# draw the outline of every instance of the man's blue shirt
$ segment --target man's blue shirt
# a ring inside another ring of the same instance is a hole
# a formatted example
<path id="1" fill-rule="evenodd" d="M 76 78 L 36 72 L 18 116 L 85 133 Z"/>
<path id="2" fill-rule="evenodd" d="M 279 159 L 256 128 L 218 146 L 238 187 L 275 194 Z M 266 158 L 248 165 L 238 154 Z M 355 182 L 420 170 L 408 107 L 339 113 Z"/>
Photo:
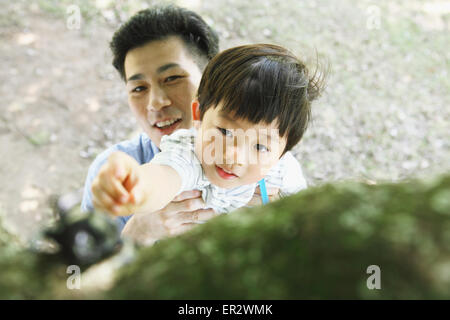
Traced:
<path id="1" fill-rule="evenodd" d="M 94 179 L 102 166 L 113 152 L 120 151 L 124 152 L 133 157 L 141 165 L 149 162 L 153 159 L 154 155 L 161 151 L 156 146 L 145 133 L 142 133 L 134 139 L 124 141 L 114 145 L 98 155 L 91 165 L 89 169 L 85 183 L 81 208 L 85 212 L 93 210 L 91 186 Z M 116 218 L 121 231 L 126 223 L 131 218 L 131 214 L 130 216 Z"/>

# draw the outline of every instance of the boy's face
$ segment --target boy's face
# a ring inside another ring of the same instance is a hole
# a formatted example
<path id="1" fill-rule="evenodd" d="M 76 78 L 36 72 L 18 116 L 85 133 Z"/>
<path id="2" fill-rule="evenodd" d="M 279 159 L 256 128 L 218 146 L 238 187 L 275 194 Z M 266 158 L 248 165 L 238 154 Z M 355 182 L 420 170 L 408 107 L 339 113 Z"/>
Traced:
<path id="1" fill-rule="evenodd" d="M 243 119 L 234 119 L 233 115 L 224 113 L 220 104 L 215 108 L 209 108 L 205 113 L 202 121 L 199 121 L 198 102 L 193 102 L 193 111 L 194 124 L 198 131 L 195 146 L 196 155 L 202 161 L 202 165 L 205 175 L 211 183 L 223 188 L 231 188 L 254 183 L 262 179 L 279 160 L 284 150 L 287 141 L 286 137 L 280 138 L 276 121 L 269 124 L 263 123 L 253 124 Z"/>
<path id="2" fill-rule="evenodd" d="M 124 64 L 129 105 L 139 124 L 155 145 L 159 147 L 162 136 L 169 134 L 180 128 L 189 129 L 192 125 L 191 118 L 191 103 L 201 79 L 201 71 L 181 39 L 174 36 L 163 40 L 156 40 L 131 50 L 127 53 Z"/>

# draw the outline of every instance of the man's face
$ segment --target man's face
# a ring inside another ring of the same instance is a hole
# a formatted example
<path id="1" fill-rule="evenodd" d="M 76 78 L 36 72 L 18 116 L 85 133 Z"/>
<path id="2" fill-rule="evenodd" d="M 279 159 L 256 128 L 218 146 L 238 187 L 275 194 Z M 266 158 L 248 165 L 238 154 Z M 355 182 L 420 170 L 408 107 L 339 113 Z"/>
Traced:
<path id="1" fill-rule="evenodd" d="M 195 125 L 198 130 L 195 148 L 196 155 L 201 160 L 203 169 L 207 178 L 213 184 L 223 188 L 232 188 L 257 182 L 266 176 L 269 170 L 279 161 L 287 142 L 286 137 L 280 137 L 276 120 L 270 124 L 262 123 L 255 124 L 243 119 L 236 119 L 231 115 L 224 113 L 220 105 L 215 108 L 209 108 L 205 113 L 202 121 L 195 121 Z"/>
<path id="2" fill-rule="evenodd" d="M 180 128 L 189 129 L 192 125 L 190 104 L 196 93 L 201 77 L 201 71 L 181 39 L 177 37 L 170 37 L 163 40 L 158 40 L 150 42 L 141 47 L 132 49 L 127 53 L 124 64 L 129 105 L 139 124 L 155 145 L 159 147 L 162 136 L 171 133 Z"/>

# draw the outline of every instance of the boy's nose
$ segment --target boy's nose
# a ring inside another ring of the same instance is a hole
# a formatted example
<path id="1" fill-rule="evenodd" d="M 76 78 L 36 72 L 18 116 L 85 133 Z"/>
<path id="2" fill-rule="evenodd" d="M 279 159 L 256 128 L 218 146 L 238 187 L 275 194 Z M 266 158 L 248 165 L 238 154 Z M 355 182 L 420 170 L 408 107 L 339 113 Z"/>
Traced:
<path id="1" fill-rule="evenodd" d="M 171 103 L 170 99 L 169 98 L 164 90 L 158 86 L 155 86 L 151 88 L 148 109 L 158 111 L 165 107 L 170 105 Z"/>
<path id="2" fill-rule="evenodd" d="M 245 148 L 242 146 L 227 146 L 225 149 L 224 159 L 226 164 L 231 164 L 240 166 L 244 166 L 246 162 L 246 155 Z"/>

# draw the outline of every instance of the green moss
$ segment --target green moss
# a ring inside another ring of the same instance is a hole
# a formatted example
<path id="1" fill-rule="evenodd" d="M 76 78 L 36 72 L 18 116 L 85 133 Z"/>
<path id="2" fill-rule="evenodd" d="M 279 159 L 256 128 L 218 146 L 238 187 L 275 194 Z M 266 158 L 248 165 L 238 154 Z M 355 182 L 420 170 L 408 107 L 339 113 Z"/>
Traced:
<path id="1" fill-rule="evenodd" d="M 137 260 L 122 270 L 118 281 L 109 294 L 109 298 L 158 299 L 286 299 L 341 298 L 383 299 L 450 298 L 450 282 L 446 268 L 449 262 L 448 229 L 448 212 L 441 209 L 446 207 L 445 200 L 435 200 L 450 184 L 450 175 L 428 181 L 412 181 L 399 184 L 367 185 L 356 183 L 344 183 L 306 190 L 296 195 L 263 207 L 241 210 L 227 216 L 222 216 L 177 238 L 165 240 L 153 247 L 142 250 Z M 369 265 L 378 265 L 381 270 L 382 290 L 369 290 L 365 284 L 369 275 L 366 271 Z"/>
<path id="2" fill-rule="evenodd" d="M 450 299 L 450 264 L 449 217 L 445 195 L 450 186 L 450 174 L 425 181 L 412 181 L 396 184 L 367 185 L 360 183 L 341 183 L 308 189 L 298 194 L 261 207 L 243 209 L 231 214 L 221 216 L 178 237 L 160 241 L 157 245 L 139 250 L 135 261 L 120 269 L 116 281 L 108 292 L 95 292 L 95 298 L 146 299 L 330 299 L 354 298 L 359 299 Z M 89 298 L 89 292 L 74 295 L 65 288 L 67 273 L 57 257 L 51 258 L 22 249 L 8 251 L 4 235 L 0 240 L 0 298 Z M 367 268 L 372 265 L 380 266 L 381 273 L 381 290 L 367 289 Z"/>

